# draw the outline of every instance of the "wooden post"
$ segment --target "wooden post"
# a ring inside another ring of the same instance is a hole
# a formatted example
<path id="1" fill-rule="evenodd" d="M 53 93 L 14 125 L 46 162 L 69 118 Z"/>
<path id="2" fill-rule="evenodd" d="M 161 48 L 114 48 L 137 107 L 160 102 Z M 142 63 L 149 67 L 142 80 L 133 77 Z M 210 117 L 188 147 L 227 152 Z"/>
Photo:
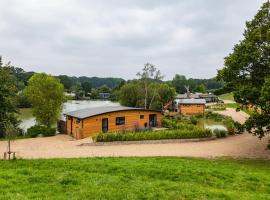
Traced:
<path id="1" fill-rule="evenodd" d="M 10 160 L 10 153 L 11 155 L 10 148 L 10 138 L 8 138 L 8 160 Z"/>

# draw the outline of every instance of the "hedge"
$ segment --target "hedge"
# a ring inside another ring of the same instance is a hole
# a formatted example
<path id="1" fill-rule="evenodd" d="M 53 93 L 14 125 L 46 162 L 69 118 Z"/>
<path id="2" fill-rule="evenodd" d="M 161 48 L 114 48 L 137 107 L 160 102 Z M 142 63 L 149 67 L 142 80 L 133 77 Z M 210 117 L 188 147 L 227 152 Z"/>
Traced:
<path id="1" fill-rule="evenodd" d="M 39 125 L 35 125 L 27 129 L 27 135 L 30 137 L 37 137 L 38 135 L 47 136 L 51 136 L 55 135 L 56 131 L 56 128 L 52 128 L 44 126 Z"/>
<path id="2" fill-rule="evenodd" d="M 197 128 L 193 130 L 169 130 L 153 131 L 149 131 L 138 133 L 132 133 L 134 132 L 126 133 L 101 133 L 94 137 L 92 138 L 96 142 L 101 142 L 122 141 L 130 141 L 151 140 L 172 139 L 181 139 L 202 138 L 212 137 L 212 131 L 208 129 Z"/>

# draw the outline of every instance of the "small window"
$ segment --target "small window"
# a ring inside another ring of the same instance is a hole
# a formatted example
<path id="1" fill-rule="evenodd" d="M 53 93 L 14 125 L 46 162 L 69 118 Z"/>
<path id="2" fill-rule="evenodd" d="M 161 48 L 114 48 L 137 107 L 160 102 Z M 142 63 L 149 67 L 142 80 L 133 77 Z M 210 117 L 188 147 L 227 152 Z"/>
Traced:
<path id="1" fill-rule="evenodd" d="M 125 123 L 125 117 L 116 117 L 116 125 L 124 125 Z"/>
<path id="2" fill-rule="evenodd" d="M 140 115 L 140 119 L 144 119 L 144 115 Z"/>
<path id="3" fill-rule="evenodd" d="M 80 119 L 77 119 L 76 122 L 78 125 L 80 123 Z"/>

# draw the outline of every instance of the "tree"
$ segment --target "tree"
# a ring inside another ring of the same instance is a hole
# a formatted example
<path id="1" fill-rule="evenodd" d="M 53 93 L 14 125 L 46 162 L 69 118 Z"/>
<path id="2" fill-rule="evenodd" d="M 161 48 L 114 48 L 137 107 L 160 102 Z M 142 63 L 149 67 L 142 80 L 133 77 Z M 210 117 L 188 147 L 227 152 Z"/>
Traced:
<path id="1" fill-rule="evenodd" d="M 225 86 L 231 88 L 234 92 L 234 96 L 236 101 L 245 105 L 251 105 L 260 109 L 260 112 L 254 113 L 246 122 L 246 127 L 248 131 L 262 137 L 269 131 L 270 123 L 270 97 L 268 96 L 270 83 L 269 84 L 270 66 L 270 3 L 268 2 L 264 3 L 252 21 L 246 22 L 246 29 L 244 33 L 244 39 L 234 46 L 233 51 L 229 56 L 225 58 L 224 68 L 218 72 L 218 78 L 225 81 Z"/>
<path id="2" fill-rule="evenodd" d="M 123 86 L 121 88 L 119 92 L 119 100 L 121 105 L 133 107 L 141 107 L 140 103 L 140 99 L 141 99 L 144 97 L 140 95 L 139 89 L 140 89 L 138 81 L 129 81 Z"/>
<path id="3" fill-rule="evenodd" d="M 73 84 L 72 78 L 68 77 L 70 76 L 64 75 L 60 75 L 56 78 L 59 78 L 61 83 L 63 84 L 65 89 L 68 90 L 70 90 Z"/>
<path id="4" fill-rule="evenodd" d="M 9 64 L 3 65 L 1 58 L 0 60 L 0 137 L 3 137 L 6 129 L 6 125 L 8 124 L 12 124 L 13 126 L 17 128 L 19 123 L 16 116 L 17 110 L 16 104 L 17 96 L 17 91 L 16 79 L 13 74 L 11 69 L 10 68 Z"/>
<path id="5" fill-rule="evenodd" d="M 152 82 L 157 82 L 162 80 L 163 78 L 159 69 L 158 71 L 157 69 L 154 65 L 150 63 L 146 63 L 144 66 L 144 69 L 143 67 L 142 72 L 138 72 L 137 75 L 142 83 L 144 90 L 144 108 L 147 109 L 151 108 L 151 106 L 156 95 L 157 95 L 156 90 L 154 90 L 154 91 L 151 98 L 150 97 L 150 102 L 148 102 L 149 94 L 149 84 Z"/>
<path id="6" fill-rule="evenodd" d="M 92 87 L 90 82 L 83 82 L 81 85 L 83 90 L 84 90 L 85 95 L 89 94 L 87 93 L 91 93 L 91 91 Z"/>
<path id="7" fill-rule="evenodd" d="M 62 110 L 62 106 L 64 101 L 64 88 L 59 79 L 52 76 L 44 73 L 39 73 L 41 74 L 36 74 L 31 77 L 25 90 L 25 93 L 32 105 L 32 109 L 33 115 L 38 123 L 39 124 L 49 127 L 56 123 L 56 122 L 59 117 Z"/>
<path id="8" fill-rule="evenodd" d="M 119 92 L 119 100 L 121 104 L 121 105 L 133 107 L 139 107 L 144 108 L 145 104 L 144 105 L 145 99 L 145 91 L 143 87 L 142 86 L 141 81 L 137 80 L 132 80 L 134 81 L 129 81 L 123 86 L 121 88 Z M 152 99 L 151 107 L 147 109 L 156 109 L 161 110 L 165 104 L 173 100 L 175 96 L 175 89 L 167 84 L 163 83 L 159 83 L 153 82 L 149 84 L 148 93 L 148 97 L 147 102 L 150 102 Z"/>
<path id="9" fill-rule="evenodd" d="M 204 84 L 200 84 L 199 86 L 198 84 L 195 90 L 197 92 L 201 93 L 205 93 L 206 92 L 206 88 Z"/>
<path id="10" fill-rule="evenodd" d="M 5 137 L 7 140 L 7 150 L 6 154 L 8 154 L 8 160 L 12 159 L 11 158 L 11 154 L 13 153 L 13 159 L 15 159 L 15 153 L 11 151 L 11 141 L 15 139 L 17 135 L 17 131 L 18 131 L 17 127 L 12 124 L 8 123 L 6 123 L 5 128 Z"/>
<path id="11" fill-rule="evenodd" d="M 176 74 L 172 81 L 172 84 L 175 88 L 178 93 L 182 94 L 186 92 L 185 87 L 183 86 L 188 85 L 186 77 L 183 75 Z"/>
<path id="12" fill-rule="evenodd" d="M 111 91 L 111 89 L 106 85 L 102 85 L 102 86 L 98 88 L 98 91 L 101 93 L 110 93 Z"/>

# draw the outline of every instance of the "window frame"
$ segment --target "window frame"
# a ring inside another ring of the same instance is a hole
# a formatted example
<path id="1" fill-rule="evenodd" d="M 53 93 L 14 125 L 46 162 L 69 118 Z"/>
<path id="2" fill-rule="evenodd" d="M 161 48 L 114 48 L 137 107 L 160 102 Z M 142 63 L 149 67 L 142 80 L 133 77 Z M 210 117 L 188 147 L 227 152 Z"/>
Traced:
<path id="1" fill-rule="evenodd" d="M 125 117 L 123 116 L 121 117 L 116 117 L 115 120 L 115 125 L 117 126 L 121 125 L 125 125 Z"/>

